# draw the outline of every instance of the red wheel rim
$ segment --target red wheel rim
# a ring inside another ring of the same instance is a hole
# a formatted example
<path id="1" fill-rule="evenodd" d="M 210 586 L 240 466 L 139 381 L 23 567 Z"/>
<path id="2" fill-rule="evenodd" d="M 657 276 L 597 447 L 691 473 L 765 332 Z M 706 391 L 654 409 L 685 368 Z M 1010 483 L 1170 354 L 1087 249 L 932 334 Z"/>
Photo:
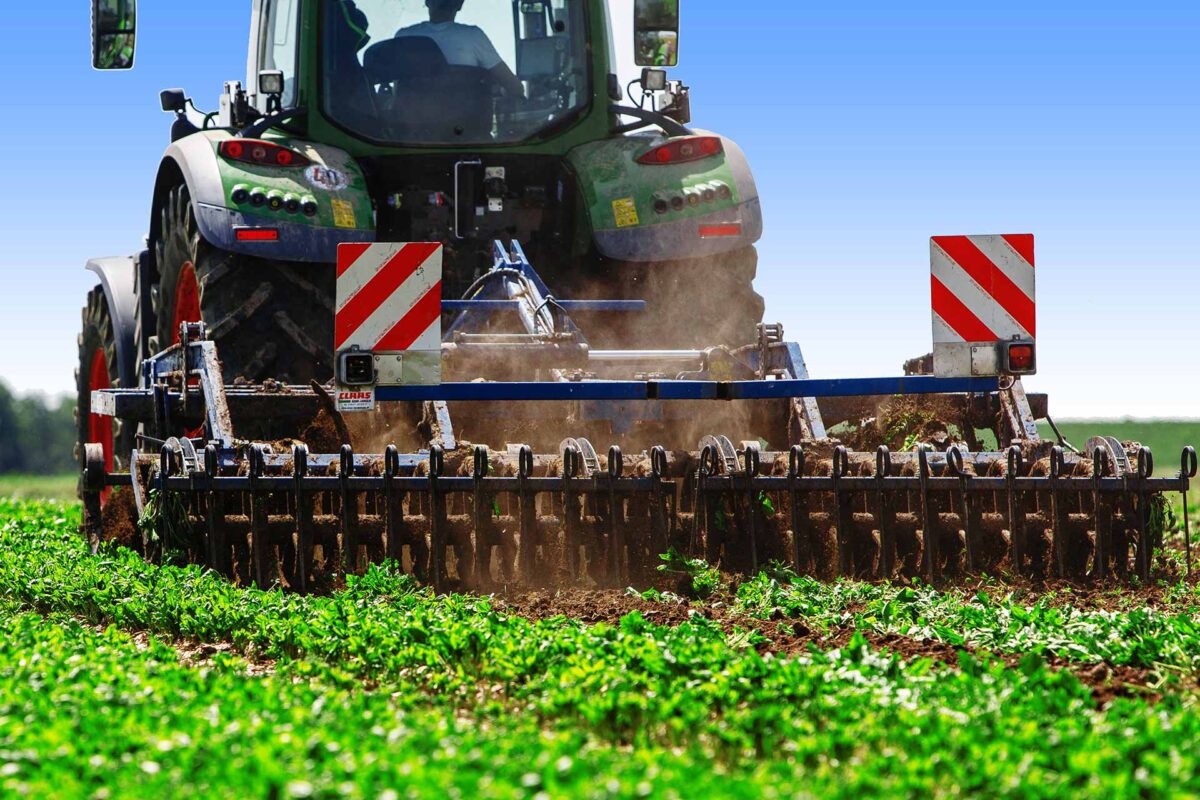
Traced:
<path id="1" fill-rule="evenodd" d="M 172 333 L 172 344 L 180 344 L 181 336 L 181 326 L 185 323 L 194 323 L 202 321 L 200 305 L 200 291 L 193 262 L 186 262 L 180 270 L 176 287 L 174 322 Z"/>
<path id="2" fill-rule="evenodd" d="M 88 443 L 99 443 L 103 448 L 106 472 L 112 472 L 114 468 L 114 444 L 113 421 L 111 417 L 90 413 L 88 420 Z M 111 388 L 107 357 L 103 348 L 97 348 L 93 354 L 89 371 L 89 410 L 91 391 Z M 105 489 L 100 496 L 102 505 L 106 503 L 111 493 L 111 489 Z"/>

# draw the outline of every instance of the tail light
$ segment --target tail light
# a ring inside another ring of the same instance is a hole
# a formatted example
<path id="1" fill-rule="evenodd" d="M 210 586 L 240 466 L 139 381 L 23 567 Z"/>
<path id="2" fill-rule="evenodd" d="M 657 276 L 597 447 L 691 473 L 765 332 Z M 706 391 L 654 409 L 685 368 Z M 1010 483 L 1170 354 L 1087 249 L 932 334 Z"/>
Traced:
<path id="1" fill-rule="evenodd" d="M 279 240 L 279 230 L 275 228 L 247 227 L 234 227 L 236 241 L 243 242 L 275 242 Z"/>
<path id="2" fill-rule="evenodd" d="M 670 141 L 649 151 L 638 158 L 638 163 L 649 165 L 672 165 L 693 162 L 720 155 L 724 152 L 723 145 L 719 137 L 707 136 L 693 136 Z"/>
<path id="3" fill-rule="evenodd" d="M 699 229 L 699 233 L 700 237 L 705 239 L 712 238 L 717 238 L 740 237 L 743 233 L 743 228 L 741 224 L 737 223 L 723 224 L 701 225 Z"/>
<path id="4" fill-rule="evenodd" d="M 1011 375 L 1032 374 L 1036 373 L 1036 351 L 1035 344 L 1030 341 L 1015 341 L 1007 344 L 1004 351 L 1004 372 Z"/>
<path id="5" fill-rule="evenodd" d="M 257 140 L 231 139 L 219 143 L 218 151 L 222 157 L 228 160 L 264 166 L 283 167 L 305 167 L 310 165 L 311 161 L 303 155 L 293 150 L 269 142 Z"/>

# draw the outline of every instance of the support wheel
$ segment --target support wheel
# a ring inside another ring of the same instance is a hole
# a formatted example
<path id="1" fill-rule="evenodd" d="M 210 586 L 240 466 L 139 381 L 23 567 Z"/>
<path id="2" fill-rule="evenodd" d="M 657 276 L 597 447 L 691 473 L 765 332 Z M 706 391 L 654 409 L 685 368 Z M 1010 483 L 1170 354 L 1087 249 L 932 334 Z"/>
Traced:
<path id="1" fill-rule="evenodd" d="M 132 448 L 131 438 L 125 435 L 122 426 L 111 418 L 91 413 L 91 392 L 120 386 L 114 327 L 103 289 L 97 285 L 88 295 L 87 304 L 82 313 L 82 329 L 78 338 L 79 366 L 76 372 L 77 396 L 75 415 L 77 430 L 76 456 L 82 471 L 86 466 L 86 445 L 93 443 L 102 446 L 104 469 L 111 473 L 117 465 L 126 463 Z M 102 495 L 102 502 L 107 502 L 112 490 L 106 490 Z"/>
<path id="2" fill-rule="evenodd" d="M 294 384 L 328 381 L 333 375 L 333 325 L 336 282 L 335 266 L 323 264 L 294 264 L 225 252 L 214 247 L 201 236 L 186 185 L 171 190 L 161 210 L 161 235 L 154 245 L 160 282 L 151 292 L 157 321 L 149 349 L 155 353 L 179 341 L 181 322 L 205 322 L 209 336 L 218 346 L 225 381 L 230 384 L 240 378 L 256 384 L 268 379 Z"/>

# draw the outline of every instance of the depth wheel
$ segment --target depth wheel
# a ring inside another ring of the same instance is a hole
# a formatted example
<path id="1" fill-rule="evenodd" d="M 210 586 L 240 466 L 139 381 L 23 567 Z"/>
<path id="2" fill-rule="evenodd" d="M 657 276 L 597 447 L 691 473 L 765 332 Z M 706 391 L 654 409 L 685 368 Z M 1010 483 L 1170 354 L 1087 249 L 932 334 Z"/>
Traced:
<path id="1" fill-rule="evenodd" d="M 123 433 L 123 426 L 112 418 L 92 413 L 91 391 L 119 387 L 120 383 L 114 330 L 111 314 L 102 288 L 98 286 L 88 293 L 87 304 L 82 311 L 82 328 L 78 340 L 79 367 L 76 371 L 77 399 L 75 414 L 77 433 L 76 458 L 82 470 L 85 465 L 85 444 L 96 443 L 103 447 L 105 470 L 112 473 L 118 465 L 127 462 L 132 446 L 131 438 Z M 102 504 L 106 503 L 112 491 L 107 489 L 102 495 Z"/>
<path id="2" fill-rule="evenodd" d="M 226 384 L 241 378 L 256 384 L 271 379 L 293 384 L 306 384 L 315 379 L 323 384 L 333 376 L 333 330 L 336 281 L 335 267 L 323 264 L 294 264 L 224 252 L 212 246 L 201 237 L 186 185 L 173 188 L 160 211 L 162 233 L 155 245 L 159 282 L 152 292 L 156 317 L 155 335 L 150 341 L 151 354 L 178 342 L 182 322 L 205 322 L 209 338 L 217 344 Z"/>

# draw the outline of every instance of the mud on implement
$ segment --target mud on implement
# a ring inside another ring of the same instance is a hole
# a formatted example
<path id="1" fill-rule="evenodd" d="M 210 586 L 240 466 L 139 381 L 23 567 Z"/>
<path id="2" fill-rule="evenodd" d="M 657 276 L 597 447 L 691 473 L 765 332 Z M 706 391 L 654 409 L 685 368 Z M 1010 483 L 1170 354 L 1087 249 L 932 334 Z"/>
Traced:
<path id="1" fill-rule="evenodd" d="M 112 487 L 129 487 L 143 521 L 148 557 L 168 549 L 244 583 L 311 591 L 331 576 L 389 558 L 439 588 L 487 589 L 502 584 L 624 586 L 648 579 L 669 549 L 744 573 L 781 561 L 802 574 L 880 579 L 1002 573 L 1063 578 L 1148 578 L 1162 534 L 1162 493 L 1186 491 L 1197 470 L 1195 450 L 1184 451 L 1176 478 L 1156 477 L 1151 451 L 1109 439 L 1092 439 L 1084 452 L 1039 437 L 1035 419 L 1047 416 L 1045 397 L 1028 397 L 1018 376 L 945 378 L 923 375 L 881 379 L 812 380 L 797 345 L 785 342 L 779 326 L 760 326 L 759 341 L 739 350 L 598 351 L 591 349 L 573 313 L 638 313 L 639 303 L 555 300 L 517 246 L 496 243 L 494 266 L 463 301 L 445 303 L 441 362 L 448 380 L 430 385 L 370 385 L 368 394 L 393 417 L 421 423 L 397 429 L 412 445 L 359 453 L 331 394 L 322 386 L 223 385 L 218 351 L 199 324 L 184 324 L 180 342 L 143 363 L 142 389 L 99 389 L 92 397 L 92 411 L 141 428 L 128 473 L 110 472 L 102 445 L 87 445 L 84 483 L 86 532 L 97 542 L 104 536 L 101 496 Z M 946 429 L 905 451 L 851 451 L 831 428 L 865 442 L 858 425 L 896 399 L 935 407 Z M 238 430 L 259 430 L 264 420 L 298 429 L 324 414 L 341 445 L 319 454 L 299 440 L 253 441 Z M 496 441 L 468 444 L 457 431 L 486 430 Z M 977 446 L 980 431 L 990 431 L 999 446 L 990 453 Z M 533 381 L 479 380 L 523 370 Z"/>

